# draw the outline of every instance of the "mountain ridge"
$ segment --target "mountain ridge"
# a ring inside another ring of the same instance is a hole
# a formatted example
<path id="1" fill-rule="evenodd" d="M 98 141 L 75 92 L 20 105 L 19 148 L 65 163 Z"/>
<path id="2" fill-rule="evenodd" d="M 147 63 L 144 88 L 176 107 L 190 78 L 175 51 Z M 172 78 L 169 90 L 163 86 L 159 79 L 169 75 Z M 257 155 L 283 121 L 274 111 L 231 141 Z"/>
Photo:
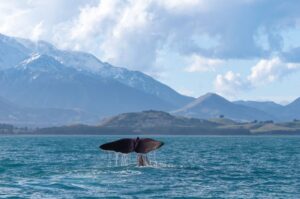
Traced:
<path id="1" fill-rule="evenodd" d="M 300 98 L 298 98 L 286 105 L 281 105 L 276 103 L 272 101 L 245 101 L 241 100 L 239 101 L 235 101 L 232 103 L 240 104 L 258 109 L 273 115 L 277 116 L 277 121 L 291 121 L 295 119 L 300 119 Z"/>
<path id="2" fill-rule="evenodd" d="M 275 117 L 255 108 L 241 105 L 235 104 L 220 96 L 214 93 L 208 93 L 202 96 L 201 96 L 192 102 L 181 108 L 172 112 L 176 115 L 188 116 L 189 117 L 204 118 L 208 119 L 209 118 L 223 117 L 224 116 L 232 119 L 241 121 L 260 120 L 271 120 L 275 119 Z"/>
<path id="3" fill-rule="evenodd" d="M 61 50 L 50 44 L 44 41 L 33 42 L 26 39 L 10 37 L 1 34 L 0 41 L 0 96 L 3 96 L 14 103 L 24 107 L 38 108 L 75 109 L 96 114 L 100 117 L 104 117 L 130 111 L 140 111 L 149 109 L 170 110 L 181 107 L 184 104 L 194 99 L 180 94 L 174 90 L 149 76 L 138 71 L 131 71 L 127 69 L 113 66 L 100 60 L 92 54 L 76 51 Z"/>
<path id="4" fill-rule="evenodd" d="M 59 62 L 50 56 L 43 55 L 29 61 L 25 61 L 20 66 L 0 71 L 0 87 L 2 94 L 9 97 L 12 102 L 26 107 L 39 108 L 58 108 L 79 109 L 96 114 L 100 116 L 107 116 L 116 114 L 120 112 L 124 112 L 155 108 L 165 110 L 172 109 L 172 106 L 155 96 L 141 92 L 111 79 L 107 79 L 101 78 L 97 75 L 92 73 L 82 72 L 64 65 Z"/>
<path id="5" fill-rule="evenodd" d="M 104 78 L 108 78 L 116 80 L 128 86 L 156 96 L 170 103 L 174 106 L 178 107 L 183 105 L 193 100 L 194 98 L 182 95 L 178 93 L 174 90 L 152 78 L 152 77 L 138 71 L 132 71 L 125 68 L 117 67 L 105 62 L 100 61 L 98 58 L 91 54 L 83 52 L 77 51 L 60 50 L 51 44 L 44 41 L 32 42 L 29 40 L 19 38 L 18 41 L 19 41 L 33 52 L 37 53 L 50 55 L 63 64 L 81 71 L 86 71 L 95 73 L 99 75 Z"/>

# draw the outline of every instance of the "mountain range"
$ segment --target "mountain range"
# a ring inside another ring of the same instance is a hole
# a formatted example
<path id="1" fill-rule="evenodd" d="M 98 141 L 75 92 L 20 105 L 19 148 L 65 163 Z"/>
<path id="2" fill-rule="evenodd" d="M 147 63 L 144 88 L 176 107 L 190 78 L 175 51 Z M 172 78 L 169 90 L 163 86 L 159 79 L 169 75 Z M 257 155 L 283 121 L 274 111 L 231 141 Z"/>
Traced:
<path id="1" fill-rule="evenodd" d="M 263 111 L 256 108 L 238 104 L 237 103 L 233 103 L 218 95 L 213 93 L 209 93 L 200 97 L 192 102 L 181 108 L 173 112 L 174 114 L 197 118 L 206 118 L 227 117 L 236 120 L 267 120 L 274 119 L 273 115 L 269 114 Z"/>
<path id="2" fill-rule="evenodd" d="M 176 115 L 198 118 L 207 118 L 205 119 L 213 118 L 224 117 L 232 119 L 238 121 L 266 121 L 271 120 L 281 122 L 286 121 L 290 121 L 300 118 L 300 98 L 285 106 L 276 103 L 271 101 L 235 101 L 231 102 L 219 95 L 212 93 L 207 93 L 191 102 L 181 108 L 171 112 Z"/>
<path id="3" fill-rule="evenodd" d="M 125 112 L 153 109 L 169 111 L 180 107 L 193 100 L 193 98 L 182 95 L 169 87 L 159 82 L 147 75 L 137 71 L 131 71 L 124 68 L 116 67 L 107 63 L 103 63 L 91 54 L 82 52 L 59 50 L 52 45 L 43 41 L 33 42 L 29 40 L 0 35 L 0 96 L 11 103 L 21 107 L 32 108 L 36 110 L 51 109 L 81 112 L 91 116 L 96 115 L 93 121 L 97 121 L 101 118 Z M 75 121 L 72 117 L 61 118 L 61 122 Z M 4 119 L 1 121 L 10 121 Z"/>
<path id="4" fill-rule="evenodd" d="M 97 124 L 103 118 L 127 112 L 136 112 L 146 110 L 158 110 L 170 112 L 175 115 L 199 118 L 209 118 L 224 117 L 240 121 L 264 120 L 285 121 L 300 118 L 300 98 L 288 105 L 284 106 L 271 102 L 239 101 L 232 102 L 214 93 L 209 93 L 196 99 L 192 97 L 182 95 L 166 85 L 139 71 L 133 71 L 103 62 L 93 55 L 85 52 L 61 50 L 46 41 L 38 41 L 34 42 L 26 39 L 11 37 L 0 34 L 0 123 L 48 125 L 72 124 L 77 123 Z"/>

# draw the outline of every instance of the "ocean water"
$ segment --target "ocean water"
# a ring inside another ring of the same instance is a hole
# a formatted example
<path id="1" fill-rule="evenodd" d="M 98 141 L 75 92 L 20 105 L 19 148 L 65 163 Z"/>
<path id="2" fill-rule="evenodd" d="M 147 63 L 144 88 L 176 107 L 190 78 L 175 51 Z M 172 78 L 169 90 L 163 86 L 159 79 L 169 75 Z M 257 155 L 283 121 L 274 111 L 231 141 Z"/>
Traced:
<path id="1" fill-rule="evenodd" d="M 120 137 L 96 136 L 0 136 L 0 198 L 134 198 L 280 198 L 300 198 L 300 137 L 227 137 L 215 136 L 183 137 L 155 137 L 156 139 L 164 141 L 165 145 L 156 152 L 148 155 L 152 165 L 144 167 L 137 167 L 135 154 L 125 156 L 99 151 L 99 145 L 105 142 L 114 140 Z"/>

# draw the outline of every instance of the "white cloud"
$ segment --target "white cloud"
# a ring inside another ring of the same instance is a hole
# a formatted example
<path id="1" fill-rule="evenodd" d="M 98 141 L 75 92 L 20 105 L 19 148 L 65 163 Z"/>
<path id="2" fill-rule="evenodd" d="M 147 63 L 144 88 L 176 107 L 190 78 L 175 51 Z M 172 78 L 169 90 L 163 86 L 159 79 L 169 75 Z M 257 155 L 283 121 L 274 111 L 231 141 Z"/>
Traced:
<path id="1" fill-rule="evenodd" d="M 87 4 L 91 4 L 99 0 L 72 0 L 72 2 L 65 0 L 26 0 L 22 1 L 18 0 L 12 0 L 6 1 L 2 0 L 0 4 L 0 32 L 11 36 L 15 36 L 27 38 L 31 39 L 33 33 L 39 36 L 38 38 L 50 41 L 52 41 L 56 34 L 63 33 L 59 30 L 55 28 L 63 23 L 66 23 L 73 18 L 78 16 L 80 7 Z M 65 35 L 65 39 L 69 37 L 69 35 Z"/>
<path id="2" fill-rule="evenodd" d="M 300 14 L 299 10 L 300 2 L 296 1 L 267 0 L 262 2 L 255 0 L 229 0 L 225 3 L 218 0 L 207 1 L 203 0 L 105 0 L 66 0 L 29 0 L 24 1 L 12 0 L 0 2 L 0 32 L 14 36 L 27 37 L 52 41 L 59 47 L 82 50 L 91 52 L 105 61 L 109 61 L 114 64 L 140 70 L 146 72 L 156 67 L 160 50 L 173 51 L 183 58 L 197 54 L 201 57 L 206 57 L 207 62 L 200 59 L 200 64 L 207 65 L 206 70 L 212 65 L 218 65 L 211 60 L 229 59 L 266 58 L 275 51 L 280 53 L 283 45 L 281 30 L 287 27 L 292 29 L 299 25 Z M 195 65 L 191 65 L 190 71 L 203 70 L 195 60 Z M 205 35 L 210 41 L 198 39 L 199 35 Z M 264 44 L 260 45 L 257 40 L 263 39 Z"/>
<path id="3" fill-rule="evenodd" d="M 276 57 L 269 59 L 262 59 L 255 65 L 251 69 L 251 73 L 246 77 L 242 77 L 240 74 L 229 71 L 225 75 L 218 74 L 215 80 L 215 87 L 216 91 L 222 94 L 229 95 L 236 94 L 240 92 L 244 91 L 263 85 L 271 83 L 278 80 L 282 80 L 292 73 L 300 70 L 300 64 L 283 62 L 280 58 Z"/>
<path id="4" fill-rule="evenodd" d="M 185 12 L 185 14 L 191 14 L 186 11 L 195 11 L 195 7 L 197 7 L 199 11 L 200 10 L 204 11 L 207 7 L 207 4 L 205 0 L 167 0 L 162 1 L 158 0 L 156 0 L 157 4 L 165 8 L 169 11 L 174 12 Z"/>
<path id="5" fill-rule="evenodd" d="M 225 62 L 219 59 L 206 58 L 202 56 L 196 55 L 191 55 L 193 56 L 189 57 L 190 61 L 188 62 L 190 62 L 189 66 L 187 66 L 185 70 L 188 72 L 201 72 L 214 71 L 218 68 L 217 67 L 223 66 L 221 65 Z"/>
<path id="6" fill-rule="evenodd" d="M 265 57 L 273 51 L 280 51 L 282 39 L 280 33 L 280 27 L 291 26 L 300 15 L 296 10 L 290 9 L 298 5 L 290 2 L 283 7 L 279 0 L 276 4 L 270 1 L 259 4 L 257 1 L 249 0 L 240 1 L 230 0 L 220 6 L 220 1 L 188 0 L 183 1 L 175 0 L 147 0 L 143 1 L 133 0 L 115 0 L 105 1 L 101 0 L 97 5 L 92 5 L 82 8 L 79 16 L 65 24 L 68 30 L 58 41 L 64 41 L 66 46 L 94 52 L 103 59 L 117 65 L 128 67 L 146 72 L 156 66 L 159 51 L 163 50 L 179 52 L 182 58 L 197 54 L 201 57 L 206 57 L 207 66 L 215 65 L 214 60 L 233 58 L 242 58 Z M 256 37 L 260 30 L 264 30 L 263 32 L 268 50 L 258 43 Z M 205 35 L 213 41 L 207 42 L 217 44 L 207 48 L 207 43 L 196 38 L 200 35 Z M 190 71 L 205 70 L 212 67 L 199 67 L 196 59 L 195 64 L 191 66 Z M 283 9 L 283 14 L 279 15 L 275 10 L 279 7 Z M 65 35 L 72 35 L 65 39 Z"/>
<path id="7" fill-rule="evenodd" d="M 111 29 L 112 24 L 115 24 L 117 19 L 120 12 L 123 8 L 122 2 L 114 0 L 110 0 L 108 1 L 101 1 L 97 6 L 93 6 L 89 5 L 82 8 L 80 10 L 79 16 L 76 18 L 70 28 L 71 38 L 69 39 L 74 39 L 83 40 L 89 38 L 93 38 L 100 34 L 100 35 L 112 30 L 108 30 L 109 27 Z"/>
<path id="8" fill-rule="evenodd" d="M 280 58 L 276 57 L 268 60 L 264 59 L 259 61 L 256 65 L 251 68 L 251 74 L 248 76 L 248 80 L 254 85 L 259 85 L 272 82 L 283 79 L 286 76 L 295 71 L 300 69 L 300 64 L 291 63 L 287 63 L 283 62 Z"/>
<path id="9" fill-rule="evenodd" d="M 156 59 L 157 51 L 160 47 L 159 43 L 161 36 L 155 34 L 154 25 L 153 21 L 152 14 L 147 10 L 149 5 L 143 1 L 139 1 L 137 2 L 133 2 L 128 5 L 124 7 L 123 11 L 118 18 L 116 23 L 108 34 L 103 42 L 100 47 L 103 53 L 103 58 L 109 61 L 118 65 L 126 65 L 134 69 L 148 69 L 152 67 Z"/>
<path id="10" fill-rule="evenodd" d="M 22 31 L 18 30 L 20 31 L 16 30 L 19 29 L 23 27 L 23 24 L 28 24 L 25 18 L 26 18 L 26 15 L 28 15 L 29 11 L 27 8 L 19 8 L 17 7 L 13 8 L 9 8 L 2 6 L 0 8 L 0 12 L 2 15 L 0 14 L 0 32 L 11 35 L 16 36 L 23 35 L 23 37 L 24 31 L 27 36 L 30 35 L 28 29 L 22 29 Z M 13 23 L 14 25 L 14 26 L 12 25 Z"/>
<path id="11" fill-rule="evenodd" d="M 219 74 L 216 78 L 214 84 L 217 93 L 218 93 L 226 95 L 234 95 L 238 93 L 239 91 L 247 89 L 249 87 L 248 82 L 243 79 L 239 73 L 235 73 L 231 71 L 228 71 L 227 73 L 223 75 Z"/>
<path id="12" fill-rule="evenodd" d="M 44 31 L 43 26 L 43 22 L 38 23 L 34 28 L 33 27 L 32 33 L 30 37 L 31 39 L 35 41 L 39 40 Z"/>

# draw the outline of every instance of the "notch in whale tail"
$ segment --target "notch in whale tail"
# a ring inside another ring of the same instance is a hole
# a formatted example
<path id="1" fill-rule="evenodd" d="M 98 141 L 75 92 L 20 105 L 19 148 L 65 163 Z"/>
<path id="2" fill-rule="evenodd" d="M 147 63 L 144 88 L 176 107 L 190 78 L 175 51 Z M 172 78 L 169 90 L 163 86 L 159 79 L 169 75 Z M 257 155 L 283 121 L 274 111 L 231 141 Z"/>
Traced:
<path id="1" fill-rule="evenodd" d="M 142 139 L 136 138 L 138 139 L 123 138 L 125 139 L 120 139 L 112 142 L 106 143 L 100 146 L 101 149 L 104 150 L 113 151 L 127 154 L 128 153 L 134 152 L 138 153 L 142 153 L 144 154 L 157 149 L 164 145 L 164 143 L 153 139 L 147 138 Z"/>

